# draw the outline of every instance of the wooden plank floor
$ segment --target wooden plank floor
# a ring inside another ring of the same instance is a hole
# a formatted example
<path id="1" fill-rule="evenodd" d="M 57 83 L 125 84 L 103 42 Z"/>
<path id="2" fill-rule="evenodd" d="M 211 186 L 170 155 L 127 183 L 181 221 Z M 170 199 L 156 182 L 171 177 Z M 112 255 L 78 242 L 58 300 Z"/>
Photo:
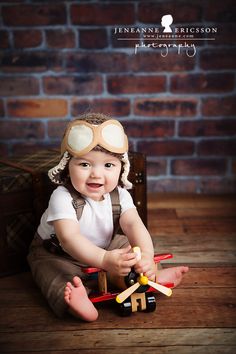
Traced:
<path id="1" fill-rule="evenodd" d="M 172 252 L 175 257 L 167 265 L 186 264 L 190 266 L 190 271 L 185 277 L 180 287 L 174 290 L 171 299 L 158 294 L 156 311 L 152 313 L 135 313 L 126 319 L 118 316 L 112 303 L 108 302 L 98 305 L 100 315 L 97 321 L 89 324 L 78 321 L 68 316 L 64 321 L 56 318 L 48 307 L 32 280 L 30 273 L 24 273 L 0 279 L 0 301 L 1 305 L 0 324 L 0 353 L 64 353 L 118 354 L 126 352 L 130 354 L 152 353 L 194 353 L 236 353 L 236 210 L 235 198 L 227 196 L 223 197 L 156 195 L 149 198 L 149 228 L 154 240 L 156 252 Z"/>

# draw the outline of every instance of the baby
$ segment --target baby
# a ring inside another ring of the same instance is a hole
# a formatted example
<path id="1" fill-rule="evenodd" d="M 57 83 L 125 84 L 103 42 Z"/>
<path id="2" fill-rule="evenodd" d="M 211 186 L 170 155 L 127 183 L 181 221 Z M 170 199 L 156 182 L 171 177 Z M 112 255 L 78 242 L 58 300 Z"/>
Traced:
<path id="1" fill-rule="evenodd" d="M 130 166 L 128 156 L 128 139 L 121 124 L 116 120 L 101 114 L 89 113 L 69 123 L 66 129 L 61 146 L 62 157 L 58 165 L 48 171 L 51 181 L 59 185 L 52 194 L 47 209 L 44 213 L 29 252 L 28 259 L 34 278 L 55 314 L 61 317 L 68 311 L 74 316 L 86 321 L 95 321 L 98 316 L 97 310 L 88 297 L 90 291 L 89 282 L 86 275 L 82 272 L 81 267 L 87 265 L 107 270 L 109 281 L 117 285 L 134 268 L 137 273 L 142 273 L 155 282 L 156 276 L 156 270 L 153 258 L 154 250 L 151 236 L 139 216 L 130 194 L 127 190 L 133 186 L 128 180 Z M 160 270 L 158 274 L 158 283 L 172 282 L 176 287 L 180 282 L 184 273 L 188 272 L 188 267 L 183 266 Z M 111 193 L 117 191 L 120 207 L 119 225 L 123 234 L 114 234 Z M 52 253 L 46 246 L 53 234 L 62 248 L 59 253 Z M 75 195 L 84 200 L 84 204 L 81 216 L 78 216 L 74 199 Z M 142 254 L 141 260 L 137 260 L 136 254 L 131 249 L 135 246 L 140 247 Z"/>

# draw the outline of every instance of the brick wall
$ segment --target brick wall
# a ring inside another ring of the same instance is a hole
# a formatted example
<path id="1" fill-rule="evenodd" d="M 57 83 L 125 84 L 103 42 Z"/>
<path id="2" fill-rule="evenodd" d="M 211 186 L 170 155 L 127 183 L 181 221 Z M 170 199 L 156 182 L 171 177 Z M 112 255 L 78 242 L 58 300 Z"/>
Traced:
<path id="1" fill-rule="evenodd" d="M 130 138 L 131 149 L 147 153 L 148 165 L 148 191 L 215 193 L 236 192 L 235 174 L 236 170 L 236 101 L 235 94 L 236 42 L 235 5 L 233 0 L 155 1 L 30 1 L 19 0 L 11 1 L 0 0 L 0 46 L 1 50 L 0 85 L 0 146 L 1 154 L 25 153 L 46 146 L 57 146 L 67 121 L 86 111 L 97 111 L 112 115 L 124 123 Z M 176 37 L 164 37 L 161 19 L 164 14 L 173 14 L 172 30 Z M 217 33 L 197 33 L 197 28 L 217 28 Z M 136 28 L 155 28 L 156 33 L 139 33 Z M 177 45 L 168 49 L 158 47 L 159 43 Z M 192 47 L 187 52 L 185 43 L 195 45 L 195 56 Z M 145 48 L 135 48 L 135 43 L 150 45 Z M 196 32 L 187 33 L 190 28 Z M 129 33 L 125 33 L 125 28 L 129 28 Z"/>

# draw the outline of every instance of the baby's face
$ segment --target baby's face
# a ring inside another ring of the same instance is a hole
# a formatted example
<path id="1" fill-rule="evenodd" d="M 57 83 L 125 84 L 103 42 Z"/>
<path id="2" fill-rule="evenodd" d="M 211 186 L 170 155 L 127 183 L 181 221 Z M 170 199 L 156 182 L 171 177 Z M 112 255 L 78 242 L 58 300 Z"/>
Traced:
<path id="1" fill-rule="evenodd" d="M 109 193 L 118 185 L 119 178 L 121 170 L 121 162 L 118 158 L 104 152 L 93 150 L 79 158 L 72 158 L 69 163 L 69 172 L 71 181 L 73 186 L 79 193 L 96 201 L 102 200 L 104 194 Z"/>

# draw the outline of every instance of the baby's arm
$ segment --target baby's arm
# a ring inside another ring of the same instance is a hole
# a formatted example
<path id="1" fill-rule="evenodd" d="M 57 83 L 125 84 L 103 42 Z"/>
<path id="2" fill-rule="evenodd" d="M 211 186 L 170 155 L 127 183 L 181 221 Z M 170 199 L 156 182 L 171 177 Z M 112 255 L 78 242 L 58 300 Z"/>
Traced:
<path id="1" fill-rule="evenodd" d="M 139 273 L 143 273 L 149 278 L 155 280 L 155 264 L 153 259 L 154 255 L 154 250 L 152 240 L 150 235 L 148 231 L 142 221 L 136 209 L 132 208 L 133 209 L 129 209 L 122 214 L 120 218 L 120 225 L 123 231 L 128 238 L 131 246 L 139 246 L 141 250 L 142 254 L 142 258 L 135 266 L 135 270 Z"/>
<path id="2" fill-rule="evenodd" d="M 76 221 L 68 219 L 61 219 L 53 222 L 56 234 L 60 242 L 63 249 L 71 256 L 75 259 L 82 263 L 95 267 L 104 269 L 108 271 L 112 271 L 114 274 L 122 276 L 128 274 L 131 268 L 136 262 L 136 258 L 134 253 L 130 253 L 130 248 L 120 249 L 109 251 L 107 251 L 97 246 L 80 233 L 79 225 Z"/>

